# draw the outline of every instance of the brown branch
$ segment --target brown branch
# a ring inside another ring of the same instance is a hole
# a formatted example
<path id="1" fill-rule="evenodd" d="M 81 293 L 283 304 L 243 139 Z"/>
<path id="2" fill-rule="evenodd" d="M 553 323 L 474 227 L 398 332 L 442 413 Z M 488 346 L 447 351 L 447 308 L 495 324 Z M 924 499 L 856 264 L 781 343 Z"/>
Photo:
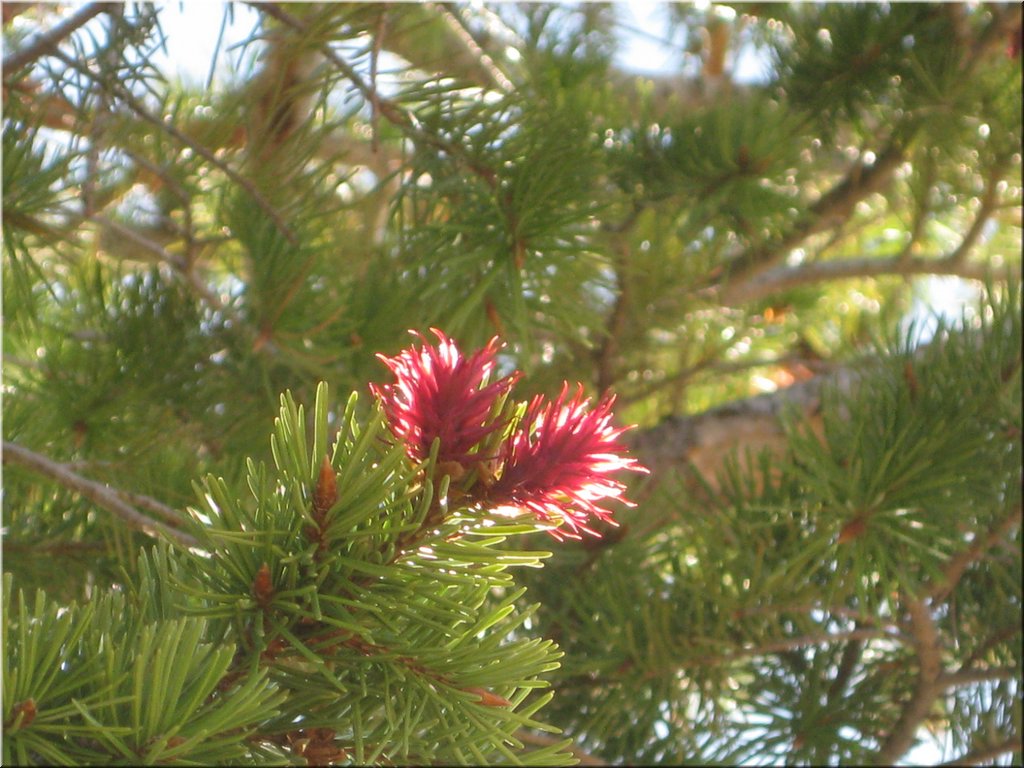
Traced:
<path id="1" fill-rule="evenodd" d="M 827 645 L 847 641 L 861 641 L 875 639 L 889 639 L 899 641 L 903 639 L 895 633 L 881 629 L 863 628 L 840 632 L 828 632 L 817 635 L 808 635 L 793 637 L 766 643 L 762 643 L 714 658 L 726 662 L 738 659 L 802 649 L 814 645 Z"/>
<path id="2" fill-rule="evenodd" d="M 171 253 L 158 243 L 132 228 L 101 215 L 94 215 L 90 219 L 126 240 L 135 243 L 144 251 L 152 254 L 154 258 L 170 267 L 174 273 L 182 277 L 201 300 L 206 303 L 210 310 L 232 320 L 235 331 L 239 333 L 249 333 L 248 341 L 254 335 L 248 322 L 217 296 L 196 272 L 191 261 Z M 276 354 L 281 350 L 273 339 L 260 337 L 258 343 L 260 350 L 272 355 Z"/>
<path id="3" fill-rule="evenodd" d="M 651 428 L 631 433 L 630 442 L 640 461 L 657 473 L 660 468 L 675 472 L 680 465 L 690 465 L 707 480 L 711 481 L 724 460 L 739 444 L 755 452 L 767 448 L 781 452 L 786 445 L 781 415 L 792 406 L 804 413 L 813 414 L 819 406 L 822 387 L 831 383 L 844 392 L 850 392 L 863 373 L 854 367 L 841 367 L 828 374 L 799 382 L 778 391 L 723 404 L 693 416 L 670 416 Z"/>
<path id="4" fill-rule="evenodd" d="M 985 655 L 989 650 L 1024 631 L 1019 622 L 1003 627 L 995 631 L 987 637 L 973 649 L 968 657 L 961 665 L 960 670 L 963 671 L 971 669 L 975 663 Z"/>
<path id="5" fill-rule="evenodd" d="M 107 545 L 100 542 L 76 541 L 50 543 L 13 541 L 6 538 L 3 543 L 3 550 L 5 555 L 9 553 L 25 552 L 37 555 L 43 554 L 57 556 L 80 556 L 90 552 L 98 552 L 107 550 Z"/>
<path id="6" fill-rule="evenodd" d="M 978 212 L 970 227 L 958 246 L 947 258 L 952 264 L 961 264 L 965 262 L 968 255 L 983 231 L 985 225 L 996 209 L 998 201 L 998 184 L 1003 172 L 1002 166 L 997 166 L 990 171 L 986 184 L 986 188 L 980 199 L 980 204 Z"/>
<path id="7" fill-rule="evenodd" d="M 944 691 L 940 682 L 941 664 L 938 634 L 928 606 L 924 601 L 908 598 L 906 602 L 910 630 L 919 667 L 917 683 L 913 695 L 904 705 L 901 716 L 875 756 L 875 762 L 880 765 L 892 765 L 912 747 L 919 727 L 928 714 L 936 699 Z"/>
<path id="8" fill-rule="evenodd" d="M 979 683 L 1003 680 L 1015 680 L 1021 677 L 1020 669 L 1016 667 L 999 666 L 985 669 L 969 669 L 940 674 L 936 682 L 944 689 Z"/>
<path id="9" fill-rule="evenodd" d="M 128 496 L 135 500 L 146 499 L 144 507 L 164 518 L 164 523 L 142 514 L 124 498 L 125 492 L 86 478 L 72 471 L 66 466 L 12 442 L 3 441 L 3 463 L 14 463 L 53 480 L 119 517 L 132 528 L 155 538 L 164 537 L 184 547 L 198 547 L 198 541 L 190 535 L 174 529 L 183 524 L 183 516 L 155 500 L 134 494 Z"/>
<path id="10" fill-rule="evenodd" d="M 772 605 L 758 605 L 737 610 L 735 614 L 736 618 L 761 615 L 776 615 L 786 612 L 811 613 L 821 613 L 853 621 L 857 627 L 875 627 L 889 630 L 891 634 L 900 630 L 899 625 L 890 618 L 865 613 L 856 609 L 843 606 L 829 606 L 819 602 L 809 602 L 811 603 Z"/>
<path id="11" fill-rule="evenodd" d="M 793 267 L 777 267 L 767 270 L 744 282 L 724 286 L 719 298 L 726 304 L 737 304 L 756 300 L 772 294 L 806 284 L 844 279 L 874 277 L 889 275 L 905 276 L 924 275 L 947 275 L 982 281 L 994 276 L 1016 281 L 1020 279 L 1021 272 L 1018 266 L 1009 266 L 998 272 L 988 265 L 979 263 L 955 261 L 948 257 L 903 259 L 899 256 L 887 259 L 855 258 L 827 261 L 816 261 Z"/>
<path id="12" fill-rule="evenodd" d="M 756 280 L 761 273 L 776 266 L 791 249 L 812 236 L 841 225 L 848 219 L 856 204 L 870 195 L 883 189 L 904 159 L 904 141 L 891 140 L 887 147 L 878 154 L 871 166 L 860 161 L 848 171 L 844 178 L 814 203 L 788 233 L 777 239 L 737 257 L 727 267 L 724 277 L 724 293 L 728 296 L 732 284 L 742 285 Z"/>
<path id="13" fill-rule="evenodd" d="M 975 540 L 972 545 L 951 559 L 945 568 L 942 581 L 932 586 L 928 595 L 934 603 L 944 600 L 955 588 L 966 570 L 974 563 L 981 559 L 987 550 L 1005 540 L 1022 524 L 1022 507 L 1017 507 L 995 524 L 983 538 Z"/>
<path id="14" fill-rule="evenodd" d="M 902 261 L 910 259 L 913 254 L 913 250 L 923 233 L 927 217 L 931 210 L 929 203 L 929 197 L 937 176 L 937 164 L 935 158 L 929 153 L 924 153 L 921 162 L 923 166 L 921 172 L 923 179 L 923 188 L 920 194 L 915 196 L 915 210 L 909 233 L 908 241 L 897 258 Z"/>
<path id="15" fill-rule="evenodd" d="M 840 632 L 825 632 L 813 635 L 804 635 L 751 645 L 714 655 L 696 655 L 676 658 L 669 668 L 661 667 L 648 669 L 643 677 L 647 679 L 656 679 L 678 670 L 695 666 L 706 667 L 725 665 L 742 660 L 764 656 L 783 655 L 813 646 L 826 645 L 833 645 L 844 642 L 857 642 L 883 639 L 906 643 L 907 638 L 895 632 L 869 628 L 863 628 Z"/>
<path id="16" fill-rule="evenodd" d="M 830 705 L 834 705 L 844 696 L 852 676 L 860 661 L 865 647 L 865 640 L 855 639 L 848 642 L 843 650 L 837 669 L 836 675 L 829 687 L 826 695 Z"/>
<path id="17" fill-rule="evenodd" d="M 189 266 L 195 261 L 196 244 L 192 212 L 192 199 L 190 195 L 172 174 L 165 167 L 154 162 L 130 149 L 122 148 L 135 164 L 140 166 L 158 178 L 166 188 L 180 200 L 182 204 L 181 208 L 184 221 L 181 231 L 186 244 L 186 261 Z"/>
<path id="18" fill-rule="evenodd" d="M 452 31 L 454 36 L 464 47 L 467 52 L 475 61 L 481 70 L 486 73 L 493 84 L 505 93 L 510 93 L 515 90 L 515 86 L 505 75 L 492 59 L 475 40 L 461 20 L 447 7 L 439 3 L 427 2 L 426 7 L 438 13 L 445 24 Z"/>
<path id="19" fill-rule="evenodd" d="M 160 261 L 171 267 L 176 273 L 180 274 L 213 311 L 231 315 L 226 306 L 195 273 L 188 261 L 169 252 L 160 244 L 147 237 L 137 230 L 101 215 L 93 215 L 91 220 L 121 237 L 134 243 Z M 240 318 L 232 316 L 235 321 Z M 244 328 L 244 323 L 239 324 Z"/>
<path id="20" fill-rule="evenodd" d="M 3 59 L 2 66 L 5 76 L 12 75 L 37 59 L 54 52 L 61 41 L 92 19 L 102 13 L 122 9 L 121 3 L 92 3 L 82 7 L 75 13 L 57 24 L 47 31 L 37 34 L 24 46 Z"/>

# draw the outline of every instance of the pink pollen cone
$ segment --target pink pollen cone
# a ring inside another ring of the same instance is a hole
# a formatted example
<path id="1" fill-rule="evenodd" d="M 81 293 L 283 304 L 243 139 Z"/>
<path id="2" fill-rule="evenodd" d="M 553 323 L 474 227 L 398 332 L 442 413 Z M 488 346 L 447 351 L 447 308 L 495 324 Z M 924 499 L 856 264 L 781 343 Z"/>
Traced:
<path id="1" fill-rule="evenodd" d="M 440 438 L 438 463 L 455 462 L 463 464 L 482 458 L 474 453 L 480 442 L 493 432 L 505 426 L 503 422 L 491 419 L 492 410 L 499 399 L 508 393 L 518 374 L 506 377 L 490 384 L 486 383 L 495 368 L 495 356 L 501 347 L 496 336 L 484 348 L 467 357 L 462 356 L 455 343 L 439 330 L 430 328 L 440 343 L 432 347 L 421 334 L 413 332 L 422 342 L 422 348 L 410 347 L 391 359 L 378 353 L 377 357 L 395 374 L 396 383 L 383 386 L 371 385 L 371 391 L 380 398 L 392 433 L 406 444 L 408 454 L 415 462 L 428 458 L 434 438 Z"/>
<path id="2" fill-rule="evenodd" d="M 646 474 L 648 470 L 626 454 L 626 450 L 617 438 L 631 427 L 617 428 L 611 425 L 611 409 L 615 397 L 606 398 L 588 412 L 589 399 L 583 398 L 583 386 L 579 385 L 575 395 L 567 401 L 568 383 L 555 401 L 547 404 L 539 395 L 530 403 L 520 429 L 511 437 L 506 449 L 504 468 L 499 478 L 490 489 L 489 498 L 500 505 L 531 513 L 544 522 L 567 525 L 569 530 L 553 529 L 549 532 L 557 538 L 565 536 L 579 538 L 578 532 L 599 535 L 586 525 L 590 516 L 615 524 L 610 511 L 598 505 L 605 500 L 617 500 L 629 506 L 634 506 L 623 497 L 624 484 L 611 478 L 610 474 L 622 469 Z"/>

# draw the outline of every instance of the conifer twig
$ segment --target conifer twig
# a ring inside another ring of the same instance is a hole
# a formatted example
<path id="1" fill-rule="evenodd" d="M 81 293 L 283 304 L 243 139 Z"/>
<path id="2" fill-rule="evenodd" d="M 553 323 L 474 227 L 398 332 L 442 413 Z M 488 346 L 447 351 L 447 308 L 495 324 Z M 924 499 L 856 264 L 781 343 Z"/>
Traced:
<path id="1" fill-rule="evenodd" d="M 162 536 L 186 547 L 196 547 L 200 544 L 193 536 L 175 529 L 183 524 L 183 517 L 174 510 L 151 498 L 123 491 L 84 477 L 70 470 L 67 466 L 10 441 L 3 441 L 3 463 L 14 463 L 53 480 L 119 517 L 132 528 L 155 538 Z M 160 522 L 140 513 L 133 504 L 126 501 L 126 497 L 138 505 L 158 515 L 164 522 Z"/>
<path id="2" fill-rule="evenodd" d="M 541 747 L 553 746 L 564 740 L 563 738 L 547 734 L 538 733 L 522 729 L 515 733 L 515 737 L 525 744 Z M 579 760 L 578 765 L 593 766 L 607 765 L 607 761 L 596 758 L 578 747 L 570 746 L 568 751 Z"/>
<path id="3" fill-rule="evenodd" d="M 3 59 L 2 66 L 5 75 L 12 74 L 37 59 L 52 52 L 61 41 L 92 19 L 102 13 L 121 8 L 121 3 L 98 2 L 83 6 L 75 13 L 60 22 L 47 31 L 39 33 L 24 46 Z"/>
<path id="4" fill-rule="evenodd" d="M 269 202 L 251 180 L 241 175 L 218 157 L 206 147 L 183 133 L 171 123 L 154 115 L 126 88 L 118 82 L 116 87 L 104 84 L 141 119 L 165 132 L 181 144 L 187 147 L 224 173 L 229 179 L 243 188 L 260 208 L 274 223 L 291 245 L 298 245 L 298 240 L 279 212 Z M 96 73 L 59 51 L 54 51 L 54 56 L 76 71 L 94 80 L 100 79 Z"/>

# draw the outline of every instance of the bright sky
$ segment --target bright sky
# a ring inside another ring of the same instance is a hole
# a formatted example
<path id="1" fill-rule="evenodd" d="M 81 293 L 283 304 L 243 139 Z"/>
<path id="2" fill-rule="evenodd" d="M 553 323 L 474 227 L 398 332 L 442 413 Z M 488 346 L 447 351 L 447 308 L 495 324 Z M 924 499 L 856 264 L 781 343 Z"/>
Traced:
<path id="1" fill-rule="evenodd" d="M 224 2 L 217 0 L 181 0 L 162 3 L 161 26 L 167 39 L 168 55 L 157 57 L 157 63 L 186 80 L 195 83 L 205 83 L 224 17 Z M 654 74 L 678 71 L 682 62 L 683 41 L 677 32 L 673 40 L 668 38 L 668 16 L 665 3 L 652 0 L 616 3 L 616 10 L 622 23 L 622 48 L 616 57 L 617 65 L 634 72 Z M 224 26 L 224 38 L 218 70 L 224 65 L 225 51 L 251 34 L 258 14 L 250 7 L 236 2 L 233 11 L 233 20 Z M 741 51 L 734 66 L 733 75 L 738 82 L 749 82 L 764 79 L 766 72 L 766 61 L 748 48 Z"/>

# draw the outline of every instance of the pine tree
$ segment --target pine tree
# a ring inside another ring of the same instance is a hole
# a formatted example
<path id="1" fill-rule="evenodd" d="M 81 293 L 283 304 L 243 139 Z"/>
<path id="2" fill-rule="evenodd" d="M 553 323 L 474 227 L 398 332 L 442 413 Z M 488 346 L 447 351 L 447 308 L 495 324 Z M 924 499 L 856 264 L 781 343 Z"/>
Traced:
<path id="1" fill-rule="evenodd" d="M 220 45 L 205 84 L 171 77 L 161 59 L 164 11 L 149 4 L 3 3 L 3 764 L 592 764 L 613 763 L 888 764 L 929 755 L 970 763 L 1021 763 L 1021 7 L 1017 4 L 750 4 L 661 6 L 679 72 L 638 75 L 621 60 L 625 7 L 614 4 L 232 4 L 222 12 L 253 30 L 239 46 Z M 959 317 L 920 318 L 922 279 L 957 276 L 976 292 Z M 765 63 L 762 79 L 737 77 L 749 56 Z"/>

